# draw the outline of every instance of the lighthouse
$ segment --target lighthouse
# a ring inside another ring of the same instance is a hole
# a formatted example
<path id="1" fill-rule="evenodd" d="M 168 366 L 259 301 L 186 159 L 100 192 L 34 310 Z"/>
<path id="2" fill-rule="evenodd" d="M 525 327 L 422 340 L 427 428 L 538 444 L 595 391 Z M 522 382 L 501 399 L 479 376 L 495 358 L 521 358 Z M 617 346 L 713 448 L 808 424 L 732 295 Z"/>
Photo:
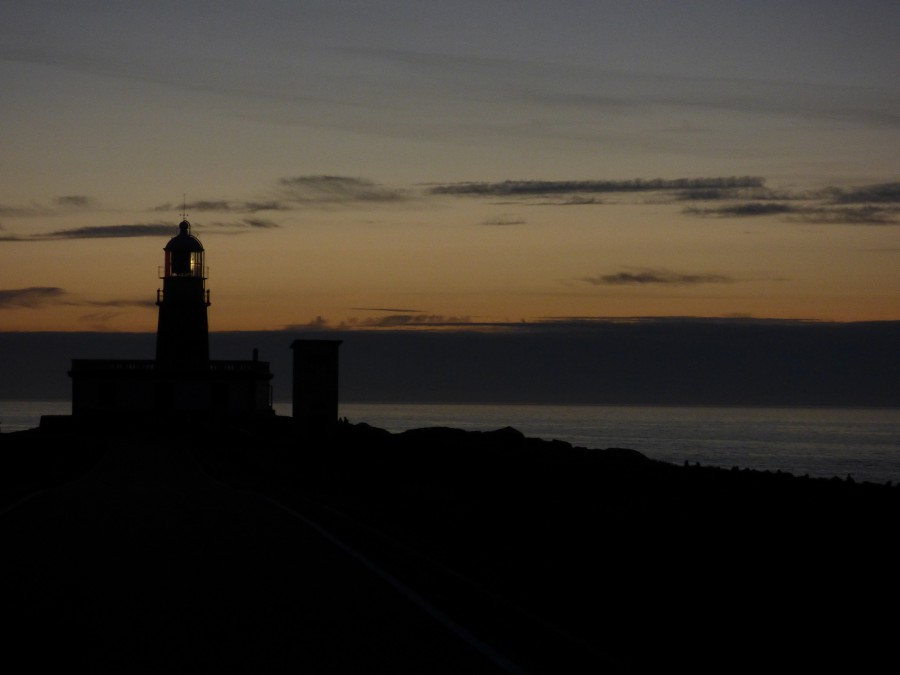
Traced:
<path id="1" fill-rule="evenodd" d="M 205 287 L 207 272 L 204 262 L 204 249 L 200 241 L 190 233 L 190 224 L 185 218 L 179 225 L 179 233 L 168 242 L 164 249 L 165 257 L 161 275 L 163 287 L 157 290 L 157 304 L 159 308 L 156 347 L 156 360 L 160 363 L 200 363 L 209 361 L 209 342 L 207 309 L 210 304 L 208 291 Z"/>
<path id="2" fill-rule="evenodd" d="M 191 224 L 183 218 L 178 232 L 164 247 L 164 265 L 158 270 L 163 286 L 157 292 L 158 319 L 155 360 L 73 359 L 70 374 L 73 385 L 73 416 L 84 421 L 127 424 L 140 423 L 164 424 L 202 421 L 213 424 L 230 424 L 273 417 L 270 363 L 259 360 L 255 349 L 253 360 L 210 360 L 208 319 L 209 295 L 203 245 L 191 232 Z"/>
<path id="3" fill-rule="evenodd" d="M 204 247 L 191 232 L 191 225 L 183 215 L 178 232 L 164 247 L 164 264 L 159 270 L 163 288 L 157 290 L 158 318 L 155 359 L 73 359 L 69 375 L 72 380 L 72 417 L 80 424 L 111 427 L 153 429 L 186 424 L 195 429 L 197 424 L 228 426 L 256 423 L 275 417 L 269 362 L 259 360 L 256 348 L 252 360 L 210 360 L 208 318 L 209 292 L 206 288 L 207 272 Z M 311 442 L 330 439 L 335 430 L 338 410 L 338 350 L 341 340 L 301 340 L 291 343 L 294 354 L 293 381 L 293 425 L 296 436 Z"/>

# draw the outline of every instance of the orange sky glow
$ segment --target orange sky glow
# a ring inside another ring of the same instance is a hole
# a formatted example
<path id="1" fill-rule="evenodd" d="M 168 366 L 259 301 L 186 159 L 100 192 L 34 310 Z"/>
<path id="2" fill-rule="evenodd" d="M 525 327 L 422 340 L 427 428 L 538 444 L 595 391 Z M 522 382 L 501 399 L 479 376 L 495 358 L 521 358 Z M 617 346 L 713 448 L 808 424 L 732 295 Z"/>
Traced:
<path id="1" fill-rule="evenodd" d="M 264 330 L 316 324 L 337 328 L 454 327 L 567 318 L 665 316 L 786 318 L 841 321 L 900 320 L 900 113 L 897 26 L 900 12 L 894 3 L 862 3 L 872 11 L 845 16 L 841 3 L 817 3 L 821 21 L 810 26 L 800 7 L 765 2 L 759 11 L 702 3 L 678 10 L 665 3 L 642 4 L 643 10 L 563 3 L 549 22 L 542 2 L 508 20 L 496 5 L 420 10 L 410 3 L 375 3 L 384 11 L 337 3 L 311 3 L 302 13 L 278 2 L 254 15 L 228 4 L 210 24 L 200 9 L 173 9 L 177 17 L 101 5 L 89 12 L 67 3 L 23 4 L 0 29 L 0 73 L 3 152 L 0 161 L 0 331 L 153 331 L 163 245 L 176 234 L 182 207 L 208 253 L 211 330 Z M 757 24 L 771 26 L 763 52 L 753 40 Z"/>

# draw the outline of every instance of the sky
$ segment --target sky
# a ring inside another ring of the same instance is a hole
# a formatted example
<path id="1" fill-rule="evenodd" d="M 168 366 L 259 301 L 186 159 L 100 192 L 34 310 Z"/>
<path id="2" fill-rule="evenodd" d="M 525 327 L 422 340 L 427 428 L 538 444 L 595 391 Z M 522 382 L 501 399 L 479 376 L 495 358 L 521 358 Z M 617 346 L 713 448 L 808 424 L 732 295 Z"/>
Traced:
<path id="1" fill-rule="evenodd" d="M 900 4 L 888 1 L 539 2 L 535 0 L 434 3 L 406 1 L 72 2 L 0 1 L 0 331 L 154 331 L 162 251 L 185 211 L 207 254 L 211 331 L 479 328 L 612 317 L 742 317 L 846 322 L 900 319 Z"/>

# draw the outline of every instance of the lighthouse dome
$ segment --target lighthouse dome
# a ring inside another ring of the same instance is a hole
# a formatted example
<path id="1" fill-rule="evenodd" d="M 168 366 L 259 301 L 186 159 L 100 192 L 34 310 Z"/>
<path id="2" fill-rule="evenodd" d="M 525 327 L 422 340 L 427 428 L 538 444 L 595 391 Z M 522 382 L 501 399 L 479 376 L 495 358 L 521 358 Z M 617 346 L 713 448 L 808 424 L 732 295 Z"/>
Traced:
<path id="1" fill-rule="evenodd" d="M 179 234 L 172 238 L 167 244 L 163 250 L 177 254 L 184 253 L 201 252 L 205 250 L 199 240 L 194 236 L 190 234 L 190 224 L 187 220 L 183 220 L 179 225 Z"/>

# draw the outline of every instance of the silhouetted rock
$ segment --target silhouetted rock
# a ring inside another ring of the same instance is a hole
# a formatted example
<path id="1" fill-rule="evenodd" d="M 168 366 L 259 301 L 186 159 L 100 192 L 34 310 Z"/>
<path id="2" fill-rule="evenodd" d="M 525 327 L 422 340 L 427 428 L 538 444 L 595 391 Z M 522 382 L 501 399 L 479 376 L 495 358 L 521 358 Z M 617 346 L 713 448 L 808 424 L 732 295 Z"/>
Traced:
<path id="1" fill-rule="evenodd" d="M 35 431 L 4 435 L 0 453 L 3 505 L 0 529 L 6 551 L 0 576 L 7 622 L 17 627 L 6 639 L 45 665 L 131 671 L 306 668 L 318 672 L 496 672 L 499 667 L 384 581 L 385 575 L 407 584 L 458 624 L 529 672 L 585 672 L 684 668 L 722 672 L 775 666 L 797 670 L 828 666 L 864 670 L 893 652 L 893 631 L 881 614 L 897 601 L 891 545 L 900 499 L 898 488 L 841 480 L 798 479 L 788 474 L 665 464 L 628 449 L 595 450 L 526 437 L 512 428 L 483 433 L 433 427 L 394 434 L 363 424 L 340 423 L 329 445 L 300 444 L 283 418 L 253 427 L 199 430 L 143 429 L 106 435 Z M 380 565 L 381 577 L 343 550 L 344 545 Z"/>

